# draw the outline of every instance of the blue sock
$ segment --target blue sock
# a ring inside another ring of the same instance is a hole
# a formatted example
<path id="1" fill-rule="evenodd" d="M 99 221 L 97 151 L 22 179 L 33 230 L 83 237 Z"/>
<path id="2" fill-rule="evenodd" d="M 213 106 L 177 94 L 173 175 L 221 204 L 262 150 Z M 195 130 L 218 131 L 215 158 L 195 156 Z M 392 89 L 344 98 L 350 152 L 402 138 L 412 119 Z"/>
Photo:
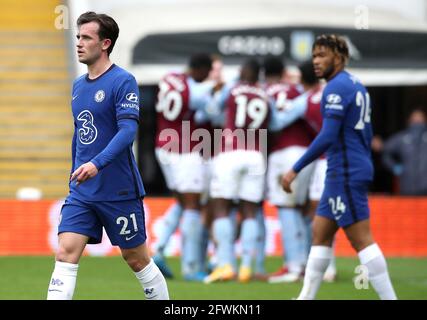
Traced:
<path id="1" fill-rule="evenodd" d="M 304 221 L 304 226 L 306 230 L 305 239 L 305 249 L 304 247 L 306 257 L 306 261 L 308 261 L 308 256 L 311 248 L 312 242 L 312 218 L 308 216 L 305 216 L 303 217 Z"/>
<path id="2" fill-rule="evenodd" d="M 175 203 L 170 206 L 164 215 L 163 220 L 163 228 L 162 228 L 156 245 L 157 249 L 156 249 L 158 253 L 163 255 L 164 250 L 170 238 L 176 230 L 178 228 L 179 222 L 183 212 L 183 209 L 179 203 Z"/>
<path id="3" fill-rule="evenodd" d="M 233 230 L 233 237 L 234 235 L 233 242 L 233 251 L 234 253 L 234 242 L 236 241 L 236 237 L 239 232 L 238 228 L 239 228 L 238 220 L 239 218 L 239 212 L 238 208 L 234 206 L 235 207 L 232 207 L 229 214 L 230 220 L 232 222 Z M 233 254 L 232 263 L 233 269 L 236 270 L 237 270 L 237 260 L 235 255 Z"/>
<path id="4" fill-rule="evenodd" d="M 284 250 L 286 263 L 291 272 L 300 272 L 303 270 L 300 270 L 305 262 L 305 229 L 303 229 L 304 222 L 300 210 L 293 208 L 279 208 L 279 215 L 281 223 L 282 233 L 282 242 Z"/>
<path id="5" fill-rule="evenodd" d="M 241 238 L 242 242 L 242 250 L 241 265 L 247 267 L 251 267 L 252 263 L 252 258 L 254 258 L 256 254 L 256 245 L 257 239 L 259 235 L 258 228 L 258 224 L 255 218 L 245 218 L 242 224 Z"/>
<path id="6" fill-rule="evenodd" d="M 193 274 L 201 271 L 200 260 L 201 243 L 202 233 L 202 228 L 203 228 L 201 216 L 198 210 L 185 209 L 183 213 L 182 226 L 181 224 L 182 238 L 182 254 L 181 258 L 182 266 L 182 272 L 184 275 Z"/>
<path id="7" fill-rule="evenodd" d="M 234 265 L 235 261 L 234 254 L 234 234 L 233 225 L 230 217 L 222 217 L 214 220 L 213 226 L 213 235 L 217 245 L 217 252 L 218 266 L 223 266 L 226 264 L 230 264 Z"/>
<path id="8" fill-rule="evenodd" d="M 201 271 L 205 272 L 206 270 L 207 263 L 206 262 L 209 240 L 209 231 L 204 224 L 202 227 L 202 231 L 201 246 L 200 259 L 199 263 L 201 267 Z"/>
<path id="9" fill-rule="evenodd" d="M 256 218 L 258 225 L 258 236 L 256 244 L 255 270 L 255 273 L 263 274 L 266 273 L 265 268 L 265 260 L 266 252 L 265 254 L 266 234 L 266 230 L 264 214 L 262 207 L 257 211 Z"/>
<path id="10" fill-rule="evenodd" d="M 238 213 L 238 209 L 236 207 L 232 207 L 229 214 L 230 220 L 232 224 L 233 230 L 233 234 L 236 235 L 238 231 L 238 217 L 239 219 Z"/>

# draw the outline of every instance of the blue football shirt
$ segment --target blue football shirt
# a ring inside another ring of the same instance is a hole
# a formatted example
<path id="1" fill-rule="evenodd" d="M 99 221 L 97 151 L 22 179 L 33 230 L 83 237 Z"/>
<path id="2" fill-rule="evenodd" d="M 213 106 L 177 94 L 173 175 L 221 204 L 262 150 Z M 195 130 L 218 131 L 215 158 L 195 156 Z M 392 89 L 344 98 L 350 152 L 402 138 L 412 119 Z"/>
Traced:
<path id="1" fill-rule="evenodd" d="M 122 119 L 132 119 L 139 122 L 139 91 L 135 78 L 125 70 L 113 64 L 108 70 L 96 79 L 89 79 L 87 74 L 76 79 L 73 84 L 72 95 L 72 110 L 75 127 L 73 149 L 73 171 L 83 164 L 90 161 L 103 151 L 118 131 L 118 121 Z M 134 199 L 145 196 L 145 192 L 132 150 L 132 144 L 128 145 L 110 164 L 100 170 L 96 176 L 78 185 L 73 180 L 70 184 L 70 195 L 82 200 L 93 201 L 116 201 Z"/>
<path id="2" fill-rule="evenodd" d="M 305 154 L 293 167 L 295 171 L 299 171 L 326 151 L 326 155 L 328 163 L 326 182 L 344 182 L 371 181 L 373 177 L 373 167 L 371 159 L 371 145 L 372 135 L 370 98 L 366 89 L 357 78 L 345 71 L 341 71 L 330 80 L 324 90 L 321 102 L 321 108 L 323 119 L 322 129 Z"/>
<path id="3" fill-rule="evenodd" d="M 369 94 L 366 89 L 357 78 L 345 71 L 341 71 L 333 79 L 329 81 L 323 93 L 321 104 L 321 110 L 324 119 L 329 118 L 335 118 L 341 121 L 341 126 L 338 139 L 327 151 L 326 155 L 328 163 L 327 175 L 326 182 L 341 181 L 371 181 L 373 177 L 373 167 L 371 159 L 371 151 L 372 129 L 370 117 L 371 117 L 371 107 Z"/>

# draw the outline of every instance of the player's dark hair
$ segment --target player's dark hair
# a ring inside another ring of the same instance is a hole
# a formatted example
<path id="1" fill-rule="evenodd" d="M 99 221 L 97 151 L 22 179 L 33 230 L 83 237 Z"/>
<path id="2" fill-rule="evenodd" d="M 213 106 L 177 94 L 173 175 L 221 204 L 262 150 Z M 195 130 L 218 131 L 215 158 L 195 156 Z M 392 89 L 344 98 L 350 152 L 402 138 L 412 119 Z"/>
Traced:
<path id="1" fill-rule="evenodd" d="M 313 44 L 312 50 L 313 49 L 317 46 L 322 46 L 330 48 L 331 50 L 341 56 L 342 60 L 343 60 L 344 64 L 348 62 L 349 56 L 349 50 L 348 45 L 345 39 L 341 36 L 333 34 L 326 34 L 328 35 L 323 34 L 323 35 L 318 36 Z"/>
<path id="2" fill-rule="evenodd" d="M 244 70 L 244 75 L 245 79 L 241 79 L 247 81 L 254 82 L 258 81 L 259 75 L 259 74 L 261 67 L 260 63 L 255 59 L 249 59 L 244 62 L 244 63 L 242 67 L 242 70 Z"/>
<path id="3" fill-rule="evenodd" d="M 114 46 L 119 35 L 119 28 L 115 20 L 111 17 L 105 14 L 98 14 L 92 11 L 88 11 L 79 16 L 77 22 L 77 26 L 79 27 L 84 24 L 92 22 L 98 23 L 99 27 L 98 35 L 100 40 L 109 39 L 111 40 L 111 44 L 107 50 L 109 56 L 112 51 Z"/>
<path id="4" fill-rule="evenodd" d="M 189 66 L 192 69 L 200 69 L 204 68 L 211 69 L 212 67 L 212 59 L 211 55 L 204 53 L 198 53 L 194 54 L 190 57 Z"/>
<path id="5" fill-rule="evenodd" d="M 285 64 L 282 59 L 275 57 L 270 57 L 272 56 L 265 58 L 264 62 L 263 63 L 264 75 L 268 77 L 269 76 L 282 76 L 283 72 L 285 68 Z"/>
<path id="6" fill-rule="evenodd" d="M 309 85 L 313 85 L 319 82 L 319 80 L 316 76 L 314 71 L 314 67 L 312 61 L 306 61 L 298 66 L 299 69 L 301 73 L 301 80 L 305 83 Z"/>

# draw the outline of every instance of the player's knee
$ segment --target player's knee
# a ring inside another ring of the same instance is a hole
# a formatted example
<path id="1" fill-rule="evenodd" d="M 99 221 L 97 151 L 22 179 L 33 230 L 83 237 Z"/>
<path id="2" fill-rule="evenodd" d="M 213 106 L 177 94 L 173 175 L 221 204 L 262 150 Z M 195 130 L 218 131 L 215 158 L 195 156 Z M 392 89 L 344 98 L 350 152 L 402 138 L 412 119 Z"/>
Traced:
<path id="1" fill-rule="evenodd" d="M 62 262 L 73 263 L 75 264 L 78 263 L 80 257 L 79 254 L 78 250 L 72 246 L 60 246 L 57 251 L 56 256 L 56 261 Z"/>
<path id="2" fill-rule="evenodd" d="M 145 268 L 149 263 L 150 261 L 150 257 L 148 256 L 143 255 L 139 255 L 133 252 L 122 252 L 122 256 L 123 258 L 129 266 L 134 272 L 138 272 Z"/>
<path id="3" fill-rule="evenodd" d="M 328 235 L 325 234 L 319 230 L 313 229 L 312 232 L 312 245 L 315 246 L 328 246 L 328 247 L 332 246 L 333 239 L 333 235 L 332 237 Z"/>
<path id="4" fill-rule="evenodd" d="M 349 242 L 356 252 L 358 252 L 362 250 L 375 242 L 373 240 L 372 238 L 368 236 L 363 236 L 365 237 L 356 237 L 358 238 L 352 237 L 348 237 Z"/>

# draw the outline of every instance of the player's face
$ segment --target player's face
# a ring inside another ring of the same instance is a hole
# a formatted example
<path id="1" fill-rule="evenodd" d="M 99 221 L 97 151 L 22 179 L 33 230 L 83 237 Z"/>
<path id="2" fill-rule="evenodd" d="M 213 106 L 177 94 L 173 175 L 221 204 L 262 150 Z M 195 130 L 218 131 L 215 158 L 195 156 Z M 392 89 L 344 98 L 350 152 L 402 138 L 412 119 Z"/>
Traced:
<path id="1" fill-rule="evenodd" d="M 223 65 L 222 61 L 218 60 L 214 60 L 212 64 L 212 68 L 209 74 L 208 78 L 217 82 L 222 82 L 222 73 Z"/>
<path id="2" fill-rule="evenodd" d="M 312 57 L 315 75 L 319 78 L 324 78 L 327 80 L 333 75 L 335 74 L 336 59 L 337 59 L 336 55 L 330 48 L 323 46 L 315 46 L 312 53 Z"/>
<path id="3" fill-rule="evenodd" d="M 106 50 L 111 42 L 111 40 L 109 39 L 100 40 L 98 33 L 99 27 L 98 23 L 94 22 L 90 22 L 80 26 L 79 31 L 77 35 L 78 42 L 77 43 L 77 53 L 79 62 L 89 65 L 94 64 Z"/>
<path id="4" fill-rule="evenodd" d="M 203 68 L 195 69 L 194 68 L 193 75 L 193 79 L 197 82 L 202 82 L 207 79 L 211 70 L 211 68 L 205 67 L 201 67 Z"/>

